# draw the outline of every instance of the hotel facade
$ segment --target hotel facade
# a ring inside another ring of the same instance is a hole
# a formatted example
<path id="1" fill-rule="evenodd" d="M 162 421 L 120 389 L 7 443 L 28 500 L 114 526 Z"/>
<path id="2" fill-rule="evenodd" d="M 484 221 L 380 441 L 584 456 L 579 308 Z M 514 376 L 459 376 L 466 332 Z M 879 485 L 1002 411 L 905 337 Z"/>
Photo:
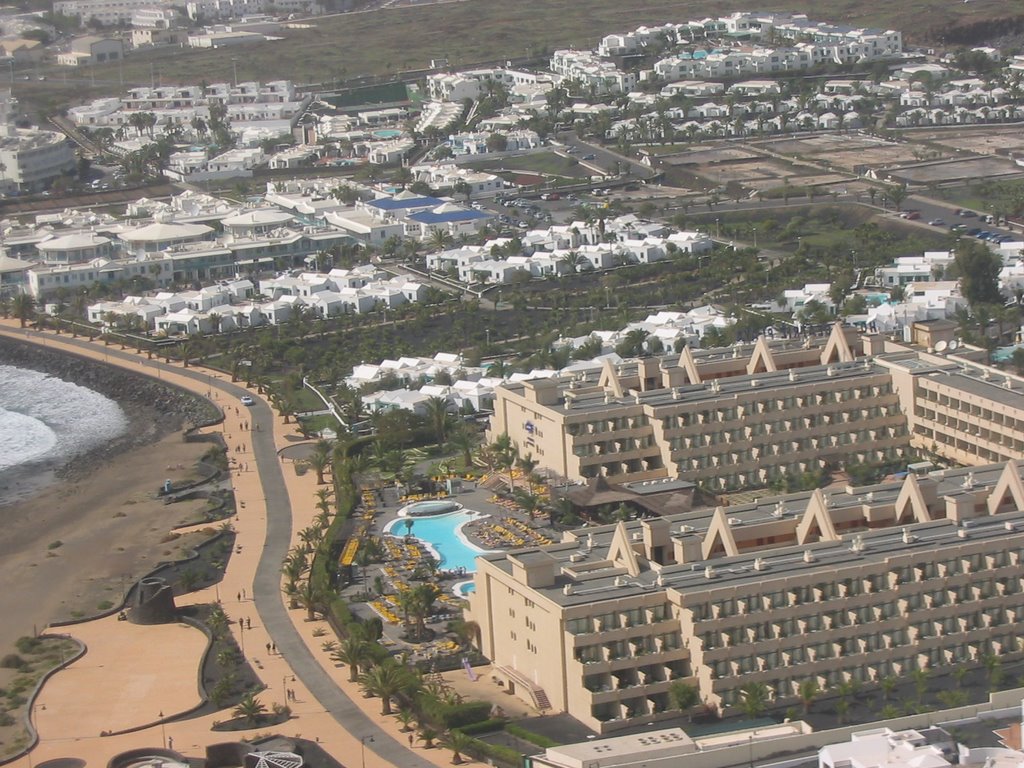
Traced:
<path id="1" fill-rule="evenodd" d="M 704 704 L 722 711 L 737 705 L 742 686 L 763 682 L 774 701 L 797 704 L 799 683 L 813 679 L 823 691 L 850 680 L 869 685 L 886 677 L 982 661 L 987 654 L 1021 654 L 1024 631 L 1024 482 L 1020 465 L 1014 462 L 912 475 L 901 482 L 765 498 L 757 502 L 569 532 L 559 544 L 479 557 L 468 617 L 479 624 L 481 650 L 506 688 L 539 708 L 565 711 L 600 733 L 677 716 L 668 692 L 676 679 L 696 687 Z"/>
<path id="2" fill-rule="evenodd" d="M 791 475 L 864 463 L 893 463 L 921 450 L 959 464 L 975 465 L 1024 458 L 1024 379 L 957 356 L 917 350 L 875 337 L 858 338 L 853 330 L 836 325 L 829 336 L 816 341 L 770 341 L 762 337 L 753 346 L 706 350 L 684 349 L 678 357 L 650 357 L 614 364 L 607 360 L 600 371 L 510 383 L 497 388 L 488 439 L 507 433 L 522 455 L 529 453 L 547 473 L 576 482 L 602 476 L 616 483 L 666 479 L 687 480 L 715 493 L 762 487 Z"/>

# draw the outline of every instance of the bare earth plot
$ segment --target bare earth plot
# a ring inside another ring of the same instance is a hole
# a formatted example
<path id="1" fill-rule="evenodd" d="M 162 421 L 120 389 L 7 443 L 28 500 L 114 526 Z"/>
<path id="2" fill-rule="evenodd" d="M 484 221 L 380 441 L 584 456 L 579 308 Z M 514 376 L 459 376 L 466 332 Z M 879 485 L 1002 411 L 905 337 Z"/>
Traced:
<path id="1" fill-rule="evenodd" d="M 911 144 L 890 142 L 859 134 L 827 135 L 763 142 L 758 145 L 767 150 L 791 156 L 802 156 L 812 160 L 826 161 L 833 167 L 852 170 L 867 167 L 881 167 L 916 161 L 921 150 Z"/>
<path id="2" fill-rule="evenodd" d="M 1024 151 L 1024 134 L 1017 125 L 1010 127 L 994 127 L 987 129 L 975 129 L 959 131 L 938 131 L 922 134 L 915 132 L 913 137 L 956 150 L 982 154 L 991 154 Z"/>
<path id="3" fill-rule="evenodd" d="M 980 158 L 971 158 L 891 170 L 890 175 L 895 179 L 914 184 L 934 184 L 971 179 L 981 179 L 1017 175 L 1021 174 L 1021 168 L 1008 159 L 993 157 L 984 157 Z"/>

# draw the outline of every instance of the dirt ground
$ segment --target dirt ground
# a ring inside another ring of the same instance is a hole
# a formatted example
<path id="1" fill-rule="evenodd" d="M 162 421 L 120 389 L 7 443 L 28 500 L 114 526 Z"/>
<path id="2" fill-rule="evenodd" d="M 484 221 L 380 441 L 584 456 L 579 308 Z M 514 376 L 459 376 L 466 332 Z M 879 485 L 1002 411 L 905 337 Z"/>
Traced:
<path id="1" fill-rule="evenodd" d="M 0 656 L 12 651 L 16 638 L 42 630 L 48 623 L 98 613 L 106 600 L 117 604 L 125 588 L 160 561 L 176 558 L 184 540 L 166 541 L 171 528 L 206 505 L 206 501 L 191 501 L 168 506 L 156 498 L 157 489 L 166 477 L 178 483 L 194 475 L 195 462 L 210 445 L 184 442 L 180 433 L 173 433 L 150 445 L 133 449 L 77 480 L 51 486 L 33 498 L 0 509 L 5 524 L 0 530 L 0 582 L 6 586 L 0 597 Z"/>

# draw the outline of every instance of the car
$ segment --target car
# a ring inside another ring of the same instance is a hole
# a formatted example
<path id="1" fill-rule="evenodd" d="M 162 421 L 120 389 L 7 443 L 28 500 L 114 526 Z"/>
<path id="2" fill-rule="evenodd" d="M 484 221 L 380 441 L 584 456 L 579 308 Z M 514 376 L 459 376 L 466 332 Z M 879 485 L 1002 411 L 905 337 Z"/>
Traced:
<path id="1" fill-rule="evenodd" d="M 945 226 L 944 220 L 940 219 L 933 219 L 928 222 L 929 225 L 934 226 Z"/>
<path id="2" fill-rule="evenodd" d="M 971 228 L 966 230 L 964 234 L 971 237 L 975 237 L 981 232 L 980 228 Z"/>
<path id="3" fill-rule="evenodd" d="M 580 151 L 577 147 L 571 146 L 566 149 L 567 154 L 576 154 Z"/>
<path id="4" fill-rule="evenodd" d="M 975 212 L 968 209 L 958 209 L 956 213 L 958 216 L 966 218 L 974 218 L 978 216 Z"/>
<path id="5" fill-rule="evenodd" d="M 1007 242 L 1012 241 L 1013 238 L 1009 235 L 1001 234 L 994 237 L 990 238 L 990 241 L 994 243 L 1001 244 Z"/>
<path id="6" fill-rule="evenodd" d="M 965 232 L 967 229 L 966 225 L 962 224 L 955 224 L 950 227 L 950 231 L 958 233 Z"/>
<path id="7" fill-rule="evenodd" d="M 251 407 L 251 406 L 255 405 L 255 401 L 253 397 L 249 395 L 243 395 L 240 399 L 241 404 L 245 406 Z"/>
<path id="8" fill-rule="evenodd" d="M 920 219 L 920 212 L 915 210 L 908 210 L 901 213 L 900 217 L 907 220 L 915 220 Z"/>
<path id="9" fill-rule="evenodd" d="M 583 155 L 581 158 L 582 160 L 587 161 L 594 160 L 596 157 L 596 155 L 592 153 L 588 153 L 590 154 Z"/>
<path id="10" fill-rule="evenodd" d="M 988 240 L 993 234 L 989 231 L 981 230 L 976 236 L 977 239 Z"/>

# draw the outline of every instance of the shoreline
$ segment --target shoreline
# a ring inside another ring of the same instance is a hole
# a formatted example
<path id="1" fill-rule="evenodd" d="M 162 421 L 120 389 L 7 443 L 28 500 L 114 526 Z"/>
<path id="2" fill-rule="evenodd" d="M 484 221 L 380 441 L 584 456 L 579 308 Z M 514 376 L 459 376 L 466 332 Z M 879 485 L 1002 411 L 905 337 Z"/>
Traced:
<path id="1" fill-rule="evenodd" d="M 206 399 L 170 384 L 105 363 L 89 359 L 69 351 L 59 350 L 7 337 L 0 337 L 0 363 L 43 373 L 97 392 L 117 403 L 126 418 L 127 426 L 123 434 L 106 444 L 64 459 L 41 459 L 14 466 L 0 474 L 0 511 L 30 501 L 49 489 L 83 479 L 127 453 L 158 442 L 171 434 L 214 421 L 220 417 L 219 411 Z"/>

